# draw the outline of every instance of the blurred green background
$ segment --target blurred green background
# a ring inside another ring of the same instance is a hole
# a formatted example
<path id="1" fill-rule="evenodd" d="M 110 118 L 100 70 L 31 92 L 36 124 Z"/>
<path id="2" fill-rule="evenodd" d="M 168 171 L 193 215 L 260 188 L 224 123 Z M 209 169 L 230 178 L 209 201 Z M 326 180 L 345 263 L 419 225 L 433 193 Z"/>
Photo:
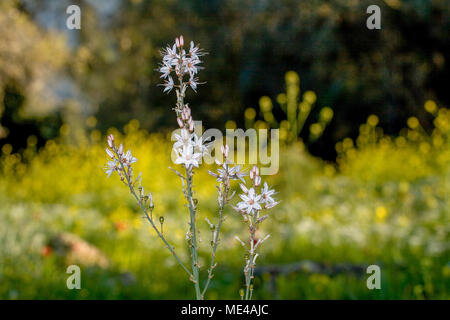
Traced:
<path id="1" fill-rule="evenodd" d="M 113 132 L 139 158 L 136 169 L 144 172 L 144 187 L 154 193 L 156 214 L 165 216 L 166 232 L 184 259 L 189 256 L 184 238 L 187 226 L 179 182 L 170 169 L 170 132 L 177 126 L 171 109 L 175 99 L 162 93 L 157 69 L 162 48 L 180 34 L 207 50 L 199 80 L 208 82 L 187 97 L 195 119 L 202 119 L 204 128 L 280 128 L 280 173 L 267 179 L 278 191 L 281 204 L 274 209 L 262 232 L 273 234 L 263 249 L 260 264 L 282 266 L 299 262 L 310 263 L 300 272 L 272 275 L 263 272 L 255 281 L 255 299 L 449 299 L 450 280 L 449 225 L 450 158 L 449 61 L 450 10 L 448 1 L 390 0 L 381 1 L 169 0 L 60 1 L 2 0 L 0 10 L 0 299 L 95 299 L 138 298 L 143 299 L 194 298 L 191 285 L 147 225 L 123 184 L 103 174 L 105 135 Z M 217 258 L 219 264 L 207 298 L 237 298 L 242 283 L 243 252 L 232 237 L 246 235 L 238 216 L 229 210 Z M 200 205 L 200 222 L 205 217 L 216 219 L 214 180 L 202 169 L 196 187 Z M 367 290 L 365 268 L 372 263 L 382 266 L 382 290 Z M 82 290 L 66 289 L 66 265 L 74 263 L 82 266 Z M 66 30 L 66 7 L 72 3 L 82 7 L 81 30 Z M 380 5 L 382 30 L 366 29 L 366 8 L 372 4 Z M 202 228 L 201 263 L 208 265 L 209 234 L 206 223 Z M 331 272 L 343 266 L 346 271 Z"/>

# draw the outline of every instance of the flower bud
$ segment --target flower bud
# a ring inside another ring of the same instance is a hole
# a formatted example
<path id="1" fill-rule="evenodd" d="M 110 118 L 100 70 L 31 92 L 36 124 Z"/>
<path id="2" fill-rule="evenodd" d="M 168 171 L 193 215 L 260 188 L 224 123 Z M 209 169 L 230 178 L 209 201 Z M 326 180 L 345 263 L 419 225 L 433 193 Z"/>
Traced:
<path id="1" fill-rule="evenodd" d="M 178 36 L 175 40 L 176 47 L 180 48 L 178 47 L 180 47 L 180 42 Z"/>
<path id="2" fill-rule="evenodd" d="M 123 155 L 123 144 L 120 144 L 118 151 L 119 156 L 120 155 Z"/>
<path id="3" fill-rule="evenodd" d="M 221 150 L 223 155 L 224 155 L 225 158 L 228 158 L 229 149 L 228 145 L 224 145 L 226 146 L 221 146 Z"/>
<path id="4" fill-rule="evenodd" d="M 256 187 L 260 186 L 261 182 L 261 178 L 260 176 L 256 176 L 255 178 L 255 182 L 254 183 L 255 187 Z"/>
<path id="5" fill-rule="evenodd" d="M 189 124 L 189 131 L 192 132 L 194 131 L 194 120 L 193 122 L 191 117 Z"/>
<path id="6" fill-rule="evenodd" d="M 111 159 L 114 159 L 115 158 L 114 154 L 110 149 L 106 148 L 106 150 L 105 148 L 106 152 Z"/>
<path id="7" fill-rule="evenodd" d="M 159 218 L 160 223 L 163 224 L 164 222 L 164 218 L 165 217 L 161 216 Z"/>
<path id="8" fill-rule="evenodd" d="M 247 188 L 244 184 L 240 183 L 240 188 L 241 188 L 243 192 L 247 194 L 248 193 L 248 189 Z"/>
<path id="9" fill-rule="evenodd" d="M 152 194 L 150 193 L 148 194 L 149 202 L 149 207 L 152 211 L 154 207 L 154 204 L 152 200 Z"/>
<path id="10" fill-rule="evenodd" d="M 109 134 L 107 138 L 108 146 L 111 148 L 113 148 L 114 144 L 114 137 L 111 133 L 110 136 Z"/>
<path id="11" fill-rule="evenodd" d="M 184 46 L 184 39 L 182 34 L 179 39 L 180 45 L 181 47 Z"/>

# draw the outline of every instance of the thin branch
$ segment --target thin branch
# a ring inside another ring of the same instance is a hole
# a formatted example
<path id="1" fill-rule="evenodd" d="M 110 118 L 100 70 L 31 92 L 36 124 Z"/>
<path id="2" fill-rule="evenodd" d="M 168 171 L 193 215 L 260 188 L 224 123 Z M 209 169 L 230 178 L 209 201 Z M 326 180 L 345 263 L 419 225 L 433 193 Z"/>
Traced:
<path id="1" fill-rule="evenodd" d="M 144 206 L 140 198 L 136 193 L 132 184 L 128 173 L 125 169 L 122 163 L 122 162 L 119 161 L 121 170 L 122 170 L 127 181 L 129 189 L 132 194 L 136 199 L 141 209 L 144 213 L 146 218 L 150 223 L 153 228 L 159 237 L 163 242 L 179 264 L 185 271 L 189 276 L 190 277 L 192 277 L 192 274 L 176 254 L 173 247 L 169 245 L 168 241 L 167 241 L 163 235 L 158 229 L 148 214 L 147 210 Z M 120 160 L 120 157 L 117 153 L 117 155 Z"/>

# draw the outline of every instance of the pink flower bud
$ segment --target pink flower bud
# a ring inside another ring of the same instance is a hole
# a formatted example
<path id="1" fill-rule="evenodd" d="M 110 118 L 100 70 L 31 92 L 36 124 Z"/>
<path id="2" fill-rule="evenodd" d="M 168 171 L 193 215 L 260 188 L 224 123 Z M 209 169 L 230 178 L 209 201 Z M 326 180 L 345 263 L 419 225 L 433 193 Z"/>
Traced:
<path id="1" fill-rule="evenodd" d="M 115 158 L 114 154 L 110 149 L 106 148 L 106 150 L 105 148 L 106 152 L 111 159 L 114 159 Z"/>
<path id="2" fill-rule="evenodd" d="M 255 187 L 256 187 L 260 186 L 261 182 L 261 178 L 260 176 L 256 176 L 255 179 L 255 184 L 254 182 Z"/>
<path id="3" fill-rule="evenodd" d="M 247 194 L 248 193 L 248 189 L 247 188 L 244 184 L 240 183 L 240 188 L 241 188 L 243 192 Z"/>
<path id="4" fill-rule="evenodd" d="M 251 171 L 250 169 L 249 176 L 252 181 L 254 178 L 254 173 L 253 168 Z"/>
<path id="5" fill-rule="evenodd" d="M 123 154 L 123 144 L 120 144 L 118 151 L 118 154 L 121 155 Z"/>
<path id="6" fill-rule="evenodd" d="M 184 124 L 182 120 L 180 119 L 182 118 L 177 118 L 177 122 L 180 128 L 183 128 L 184 126 Z"/>
<path id="7" fill-rule="evenodd" d="M 107 141 L 110 148 L 113 148 L 114 144 L 114 137 L 111 133 L 109 136 L 108 134 Z"/>
<path id="8" fill-rule="evenodd" d="M 180 46 L 180 42 L 178 36 L 175 41 L 176 45 L 176 47 L 178 47 L 179 48 Z"/>
<path id="9" fill-rule="evenodd" d="M 179 39 L 180 45 L 181 47 L 184 46 L 184 39 L 182 35 L 181 35 Z"/>
<path id="10" fill-rule="evenodd" d="M 192 132 L 194 131 L 194 120 L 193 122 L 191 118 L 190 120 L 189 125 L 189 131 Z"/>
<path id="11" fill-rule="evenodd" d="M 221 146 L 221 150 L 223 155 L 224 155 L 225 158 L 228 158 L 229 149 L 228 145 L 224 145 L 226 146 Z"/>

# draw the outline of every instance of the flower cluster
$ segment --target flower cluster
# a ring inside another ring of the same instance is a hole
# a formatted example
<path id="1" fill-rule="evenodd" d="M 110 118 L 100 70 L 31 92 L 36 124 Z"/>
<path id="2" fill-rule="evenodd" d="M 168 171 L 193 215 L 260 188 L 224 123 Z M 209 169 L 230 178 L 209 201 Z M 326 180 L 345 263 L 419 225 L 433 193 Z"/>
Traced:
<path id="1" fill-rule="evenodd" d="M 116 147 L 114 141 L 114 137 L 112 134 L 108 136 L 107 140 L 109 148 L 105 149 L 107 154 L 111 160 L 109 160 L 105 168 L 105 173 L 110 177 L 113 172 L 117 171 L 122 180 L 124 179 L 123 174 L 124 172 L 129 174 L 132 177 L 133 170 L 131 165 L 136 162 L 137 162 L 137 158 L 132 156 L 131 149 L 124 153 L 124 149 L 122 144 L 119 145 L 119 147 Z"/>
<path id="2" fill-rule="evenodd" d="M 204 154 L 208 152 L 208 144 L 204 142 L 202 137 L 198 137 L 194 132 L 192 132 L 185 128 L 181 128 L 180 134 L 174 134 L 176 141 L 173 146 L 173 149 L 177 157 L 175 161 L 176 164 L 183 164 L 188 170 L 191 166 L 198 167 L 200 161 Z"/>
<path id="3" fill-rule="evenodd" d="M 175 87 L 179 88 L 183 93 L 189 85 L 195 92 L 199 83 L 196 76 L 201 66 L 198 65 L 202 63 L 199 57 L 205 54 L 202 50 L 191 41 L 189 50 L 187 52 L 184 48 L 184 39 L 181 35 L 178 39 L 177 37 L 172 47 L 168 46 L 162 51 L 163 59 L 159 69 L 161 73 L 161 78 L 165 79 L 163 84 L 164 88 L 164 92 L 170 92 Z M 180 84 L 176 85 L 171 74 L 174 74 L 178 80 Z M 183 82 L 183 76 L 188 75 L 189 79 L 187 82 Z"/>
<path id="4" fill-rule="evenodd" d="M 259 211 L 272 208 L 279 203 L 272 197 L 276 194 L 275 190 L 269 188 L 268 184 L 264 181 L 264 186 L 260 188 L 260 192 L 258 195 L 257 189 L 261 184 L 261 178 L 259 175 L 259 171 L 258 167 L 254 166 L 251 170 L 249 175 L 252 182 L 252 187 L 248 188 L 241 182 L 240 187 L 243 193 L 239 195 L 242 201 L 237 204 L 234 209 L 240 213 L 249 215 L 255 213 L 259 213 Z"/>
<path id="5" fill-rule="evenodd" d="M 242 171 L 240 165 L 232 166 L 233 162 L 228 159 L 229 147 L 226 145 L 221 147 L 222 154 L 224 158 L 224 162 L 222 164 L 219 160 L 215 160 L 216 164 L 220 167 L 217 171 L 217 173 L 208 170 L 209 174 L 216 178 L 217 182 L 222 182 L 229 187 L 230 180 L 240 180 L 245 183 L 244 177 L 246 173 Z"/>
<path id="6" fill-rule="evenodd" d="M 209 145 L 204 141 L 203 137 L 199 137 L 194 131 L 194 121 L 192 118 L 190 108 L 185 104 L 180 114 L 177 118 L 177 122 L 180 128 L 180 134 L 173 134 L 176 141 L 173 146 L 173 149 L 177 157 L 175 161 L 176 164 L 183 164 L 187 169 L 191 166 L 198 167 L 200 161 L 204 154 L 208 152 Z"/>
<path id="7" fill-rule="evenodd" d="M 257 250 L 262 243 L 270 237 L 270 234 L 261 239 L 256 239 L 256 235 L 259 225 L 269 216 L 265 215 L 260 217 L 260 211 L 272 208 L 279 203 L 272 197 L 276 194 L 275 190 L 269 188 L 266 182 L 264 184 L 261 188 L 261 179 L 258 167 L 254 166 L 250 171 L 249 175 L 252 185 L 249 189 L 241 182 L 240 187 L 243 193 L 239 195 L 242 201 L 241 201 L 233 208 L 244 216 L 244 222 L 248 225 L 248 229 L 250 234 L 248 246 L 236 236 L 235 238 L 242 246 L 248 250 L 245 260 L 244 272 L 246 289 L 241 291 L 241 299 L 249 300 L 252 296 L 253 288 L 252 281 L 254 277 L 254 271 L 256 264 L 256 260 L 258 256 Z"/>

